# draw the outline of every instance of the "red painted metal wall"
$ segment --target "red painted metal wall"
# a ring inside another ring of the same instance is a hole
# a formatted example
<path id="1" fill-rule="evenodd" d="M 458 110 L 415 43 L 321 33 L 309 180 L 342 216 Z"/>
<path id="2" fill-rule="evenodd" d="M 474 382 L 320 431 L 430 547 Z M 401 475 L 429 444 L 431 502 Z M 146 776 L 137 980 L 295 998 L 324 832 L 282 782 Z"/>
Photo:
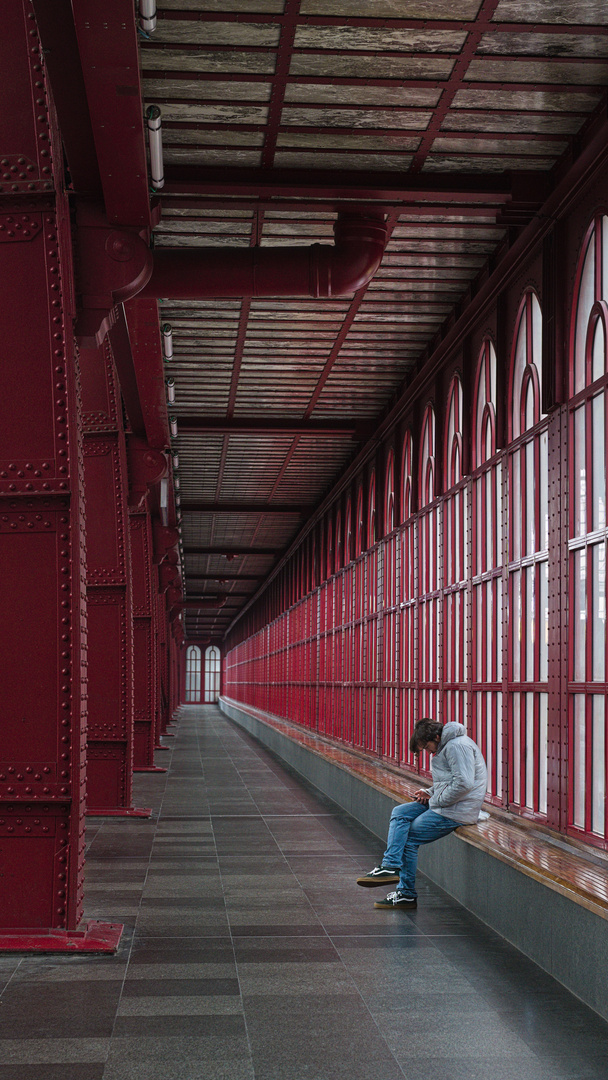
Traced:
<path id="1" fill-rule="evenodd" d="M 81 917 L 84 832 L 86 697 L 86 577 L 82 451 L 79 432 L 79 374 L 72 332 L 75 311 L 69 209 L 62 188 L 62 155 L 42 66 L 36 25 L 28 10 L 10 3 L 3 12 L 3 31 L 0 37 L 0 108 L 5 156 L 0 179 L 0 290 L 3 297 L 0 493 L 0 562 L 3 568 L 0 596 L 0 650 L 3 660 L 0 699 L 2 738 L 0 770 L 0 926 L 6 928 L 75 927 Z"/>
<path id="2" fill-rule="evenodd" d="M 489 801 L 605 848 L 608 843 L 605 796 L 608 773 L 608 636 L 606 632 L 606 433 L 608 429 L 608 281 L 608 223 L 604 176 L 567 208 L 551 234 L 513 274 L 492 309 L 488 308 L 430 381 L 423 384 L 373 455 L 347 476 L 339 496 L 312 524 L 297 553 L 283 566 L 264 595 L 233 630 L 227 644 L 224 693 L 228 697 L 291 720 L 410 770 L 417 767 L 407 748 L 414 722 L 423 715 L 463 722 L 484 751 L 489 767 Z M 342 545 L 335 544 L 337 521 L 347 523 Z M 562 274 L 554 273 L 558 250 Z"/>

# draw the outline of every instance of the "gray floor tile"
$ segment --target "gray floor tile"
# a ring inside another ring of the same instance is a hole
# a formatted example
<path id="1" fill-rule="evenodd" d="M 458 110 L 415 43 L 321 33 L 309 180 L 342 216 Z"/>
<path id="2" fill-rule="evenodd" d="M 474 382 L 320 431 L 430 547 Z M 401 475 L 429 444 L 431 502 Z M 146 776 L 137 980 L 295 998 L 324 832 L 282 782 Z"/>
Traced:
<path id="1" fill-rule="evenodd" d="M 421 877 L 419 908 L 414 913 L 374 911 L 375 892 L 356 888 L 355 876 L 379 862 L 379 842 L 211 707 L 188 710 L 162 758 L 167 774 L 135 776 L 134 803 L 155 807 L 151 820 L 89 820 L 85 902 L 88 912 L 124 916 L 125 932 L 116 957 L 0 957 L 0 1080 L 220 1080 L 424 1080 L 607 1080 L 608 1026 L 550 978 Z"/>

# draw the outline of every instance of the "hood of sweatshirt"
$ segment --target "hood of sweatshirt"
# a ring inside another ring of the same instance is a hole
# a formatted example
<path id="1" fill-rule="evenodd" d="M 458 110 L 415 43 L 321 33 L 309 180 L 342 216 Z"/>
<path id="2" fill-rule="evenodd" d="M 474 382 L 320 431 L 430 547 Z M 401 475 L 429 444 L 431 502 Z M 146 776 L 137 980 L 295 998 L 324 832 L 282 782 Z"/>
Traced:
<path id="1" fill-rule="evenodd" d="M 458 722 L 448 722 L 443 728 L 439 747 L 438 751 L 444 748 L 447 743 L 454 738 L 466 735 L 466 729 L 464 725 Z"/>

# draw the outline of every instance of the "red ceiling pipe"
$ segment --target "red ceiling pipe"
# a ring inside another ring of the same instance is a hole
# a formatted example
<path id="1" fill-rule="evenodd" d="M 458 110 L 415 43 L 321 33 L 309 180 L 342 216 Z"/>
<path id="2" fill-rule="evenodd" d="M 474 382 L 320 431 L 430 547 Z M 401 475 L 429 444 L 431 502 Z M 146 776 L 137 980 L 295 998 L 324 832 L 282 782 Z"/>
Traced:
<path id="1" fill-rule="evenodd" d="M 199 299 L 204 297 L 253 296 L 263 297 L 286 296 L 328 297 L 350 295 L 369 281 L 380 265 L 386 241 L 386 228 L 383 215 L 370 213 L 365 215 L 339 214 L 334 225 L 335 246 L 317 244 L 307 247 L 286 247 L 159 249 L 154 250 L 154 267 L 150 280 L 139 293 L 139 297 L 175 299 Z"/>

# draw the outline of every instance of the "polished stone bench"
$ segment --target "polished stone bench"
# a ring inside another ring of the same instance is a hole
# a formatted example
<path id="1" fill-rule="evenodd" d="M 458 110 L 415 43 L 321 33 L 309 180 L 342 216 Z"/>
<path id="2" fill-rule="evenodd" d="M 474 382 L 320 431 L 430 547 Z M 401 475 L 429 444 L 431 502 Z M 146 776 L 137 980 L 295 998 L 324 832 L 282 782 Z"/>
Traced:
<path id="1" fill-rule="evenodd" d="M 608 1019 L 608 855 L 488 805 L 489 818 L 473 826 L 462 826 L 442 841 L 419 849 L 420 871 Z M 224 697 L 218 703 L 223 712 L 384 841 L 392 807 L 413 798 L 414 789 L 425 784 L 421 779 L 289 722 Z"/>

